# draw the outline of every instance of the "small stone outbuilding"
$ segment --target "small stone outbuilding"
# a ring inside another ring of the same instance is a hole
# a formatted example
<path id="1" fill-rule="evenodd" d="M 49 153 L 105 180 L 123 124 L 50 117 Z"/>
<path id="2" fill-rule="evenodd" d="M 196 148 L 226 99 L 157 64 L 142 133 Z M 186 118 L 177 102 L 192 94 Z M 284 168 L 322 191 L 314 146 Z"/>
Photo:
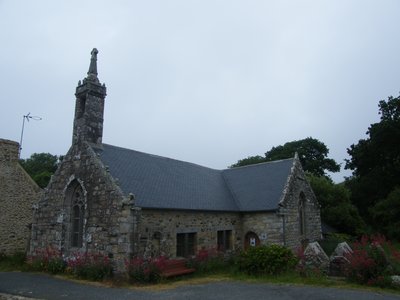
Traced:
<path id="1" fill-rule="evenodd" d="M 40 198 L 42 190 L 31 178 L 20 165 L 18 161 L 19 155 L 19 143 L 10 140 L 0 139 L 0 233 L 0 252 L 9 255 L 19 252 L 26 252 L 29 244 L 30 228 L 33 219 L 32 210 L 32 206 L 38 202 Z"/>
<path id="2" fill-rule="evenodd" d="M 233 251 L 261 244 L 277 243 L 295 249 L 303 243 L 321 239 L 321 225 L 319 204 L 307 181 L 298 158 L 294 158 L 231 169 L 217 170 L 186 162 L 109 145 L 102 142 L 104 107 L 106 88 L 99 80 L 97 74 L 97 50 L 93 49 L 88 75 L 76 88 L 75 116 L 74 120 L 72 145 L 49 184 L 35 214 L 31 243 L 31 251 L 49 246 L 55 247 L 67 255 L 77 251 L 95 251 L 104 253 L 115 260 L 117 268 L 123 269 L 123 260 L 134 255 L 180 257 L 186 257 L 196 254 L 199 249 L 217 249 L 221 251 Z"/>

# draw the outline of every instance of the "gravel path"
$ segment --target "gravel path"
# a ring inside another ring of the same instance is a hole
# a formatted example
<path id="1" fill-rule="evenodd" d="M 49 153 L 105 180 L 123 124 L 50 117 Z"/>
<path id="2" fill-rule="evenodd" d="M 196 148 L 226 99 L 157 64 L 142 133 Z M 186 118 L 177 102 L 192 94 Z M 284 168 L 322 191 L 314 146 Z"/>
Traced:
<path id="1" fill-rule="evenodd" d="M 83 299 L 94 299 L 98 300 L 107 299 L 119 300 L 130 299 L 158 300 L 181 299 L 200 300 L 211 299 L 216 300 L 220 299 L 241 300 L 263 299 L 284 300 L 315 300 L 319 299 L 327 300 L 331 299 L 374 300 L 400 300 L 400 296 L 390 294 L 386 294 L 356 290 L 303 286 L 264 284 L 258 284 L 230 281 L 213 282 L 205 284 L 190 284 L 171 289 L 156 291 L 135 289 L 113 288 L 84 284 L 56 278 L 43 274 L 39 274 L 16 272 L 0 272 L 0 300 L 10 299 L 17 300 L 26 300 L 23 297 L 38 299 L 72 299 L 76 300 Z"/>

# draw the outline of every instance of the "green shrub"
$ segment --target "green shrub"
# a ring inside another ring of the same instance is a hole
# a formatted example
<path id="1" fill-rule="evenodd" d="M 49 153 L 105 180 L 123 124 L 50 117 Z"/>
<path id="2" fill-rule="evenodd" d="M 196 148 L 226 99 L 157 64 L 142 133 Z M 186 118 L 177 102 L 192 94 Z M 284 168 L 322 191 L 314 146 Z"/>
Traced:
<path id="1" fill-rule="evenodd" d="M 247 251 L 241 253 L 239 257 L 238 262 L 239 270 L 243 271 L 250 275 L 276 275 L 285 272 L 289 270 L 294 269 L 298 261 L 297 259 L 291 250 L 285 247 L 277 245 L 271 245 L 267 246 L 250 247 Z"/>
<path id="2" fill-rule="evenodd" d="M 0 253 L 0 270 L 4 271 L 8 271 L 19 270 L 24 269 L 26 265 L 25 263 L 26 261 L 26 257 L 25 253 L 21 252 L 18 252 L 11 255 L 7 255 L 4 253 Z"/>
<path id="3" fill-rule="evenodd" d="M 49 272 L 53 274 L 63 273 L 66 267 L 66 264 L 64 260 L 60 251 L 56 249 L 49 247 L 45 249 L 38 249 L 31 255 L 27 259 L 27 263 L 30 270 L 44 272 Z"/>
<path id="4" fill-rule="evenodd" d="M 4 252 L 0 252 L 0 262 L 4 261 L 7 257 L 7 256 Z"/>
<path id="5" fill-rule="evenodd" d="M 15 266 L 20 266 L 24 264 L 26 260 L 26 254 L 23 252 L 18 252 L 6 257 L 7 259 L 10 263 L 11 264 Z"/>
<path id="6" fill-rule="evenodd" d="M 62 257 L 57 257 L 48 261 L 47 270 L 47 272 L 49 272 L 53 274 L 63 273 L 65 271 L 66 267 L 66 263 L 63 259 Z"/>
<path id="7" fill-rule="evenodd" d="M 330 256 L 333 252 L 339 243 L 346 242 L 350 244 L 354 241 L 352 237 L 349 235 L 342 233 L 332 233 L 326 238 L 318 242 L 328 256 Z"/>

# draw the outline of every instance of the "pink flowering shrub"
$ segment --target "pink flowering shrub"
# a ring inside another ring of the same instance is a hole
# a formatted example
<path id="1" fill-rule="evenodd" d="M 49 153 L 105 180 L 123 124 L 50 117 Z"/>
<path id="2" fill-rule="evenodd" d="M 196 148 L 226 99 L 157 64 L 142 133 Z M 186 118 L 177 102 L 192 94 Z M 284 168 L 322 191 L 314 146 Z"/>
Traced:
<path id="1" fill-rule="evenodd" d="M 145 283 L 152 283 L 161 281 L 161 276 L 162 272 L 165 268 L 167 262 L 167 258 L 163 256 L 159 256 L 161 257 L 152 258 L 134 257 L 129 260 L 125 261 L 125 264 L 128 276 L 131 281 Z"/>
<path id="2" fill-rule="evenodd" d="M 27 257 L 27 264 L 31 270 L 36 271 L 40 271 L 49 272 L 53 274 L 62 273 L 66 269 L 66 264 L 64 260 L 60 251 L 52 247 L 48 247 L 44 249 L 38 249 L 31 255 Z"/>
<path id="3" fill-rule="evenodd" d="M 223 252 L 219 251 L 215 248 L 210 248 L 208 249 L 202 249 L 197 252 L 197 254 L 188 261 L 188 266 L 195 269 L 199 272 L 208 273 L 212 273 L 216 271 L 220 271 L 226 267 L 228 263 Z"/>
<path id="4" fill-rule="evenodd" d="M 68 259 L 67 266 L 67 270 L 72 274 L 80 278 L 88 279 L 93 280 L 101 280 L 107 277 L 111 277 L 113 271 L 112 264 L 110 260 L 106 255 L 99 253 L 84 253 L 76 252 Z"/>
<path id="5" fill-rule="evenodd" d="M 394 275 L 400 271 L 400 254 L 398 250 L 394 248 L 390 241 L 386 240 L 385 236 L 377 235 L 372 237 L 363 236 L 360 241 L 353 244 L 353 252 L 346 255 L 349 263 L 346 269 L 346 277 L 351 281 L 363 284 L 372 285 L 385 286 L 390 285 L 390 275 Z"/>

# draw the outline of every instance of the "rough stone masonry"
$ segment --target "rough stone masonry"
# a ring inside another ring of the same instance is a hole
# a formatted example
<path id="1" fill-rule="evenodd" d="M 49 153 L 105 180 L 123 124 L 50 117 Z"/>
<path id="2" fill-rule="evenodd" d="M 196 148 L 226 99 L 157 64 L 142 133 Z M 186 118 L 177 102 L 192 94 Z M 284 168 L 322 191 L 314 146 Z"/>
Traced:
<path id="1" fill-rule="evenodd" d="M 30 227 L 32 223 L 32 206 L 38 202 L 42 191 L 36 183 L 31 178 L 20 165 L 18 161 L 19 153 L 19 143 L 10 140 L 0 139 L 0 235 L 0 252 L 8 255 L 18 252 L 27 252 L 30 231 Z"/>

